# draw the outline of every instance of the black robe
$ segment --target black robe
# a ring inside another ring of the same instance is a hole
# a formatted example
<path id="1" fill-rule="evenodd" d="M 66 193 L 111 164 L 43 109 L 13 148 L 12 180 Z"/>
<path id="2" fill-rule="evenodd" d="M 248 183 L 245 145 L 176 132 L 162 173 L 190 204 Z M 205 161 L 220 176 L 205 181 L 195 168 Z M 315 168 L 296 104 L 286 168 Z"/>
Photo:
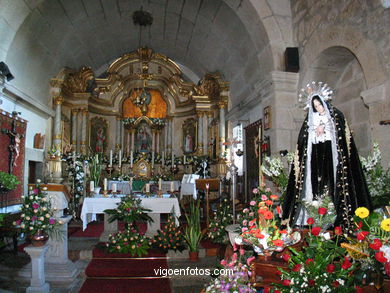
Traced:
<path id="1" fill-rule="evenodd" d="M 330 115 L 335 124 L 338 160 L 336 175 L 336 183 L 331 195 L 334 204 L 337 216 L 334 224 L 336 226 L 341 225 L 348 228 L 353 228 L 351 226 L 355 209 L 359 207 L 365 207 L 372 211 L 372 205 L 371 200 L 356 147 L 343 113 L 328 103 L 327 104 Z M 283 219 L 288 221 L 291 227 L 294 224 L 301 208 L 301 201 L 304 197 L 303 191 L 305 190 L 305 178 L 306 159 L 308 140 L 308 115 L 301 128 L 298 139 L 297 148 L 289 177 L 289 181 L 283 203 Z"/>

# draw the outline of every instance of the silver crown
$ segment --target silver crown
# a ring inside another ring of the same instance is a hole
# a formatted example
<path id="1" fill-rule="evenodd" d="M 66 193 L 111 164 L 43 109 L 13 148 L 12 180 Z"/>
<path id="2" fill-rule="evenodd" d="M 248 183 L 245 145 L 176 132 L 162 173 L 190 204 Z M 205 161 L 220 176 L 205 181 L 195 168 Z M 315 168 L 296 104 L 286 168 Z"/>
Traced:
<path id="1" fill-rule="evenodd" d="M 304 109 L 308 109 L 310 106 L 312 101 L 312 97 L 317 95 L 321 97 L 323 101 L 328 101 L 332 100 L 333 90 L 325 83 L 312 81 L 312 82 L 306 85 L 306 87 L 301 89 L 298 100 L 301 105 L 303 105 Z"/>

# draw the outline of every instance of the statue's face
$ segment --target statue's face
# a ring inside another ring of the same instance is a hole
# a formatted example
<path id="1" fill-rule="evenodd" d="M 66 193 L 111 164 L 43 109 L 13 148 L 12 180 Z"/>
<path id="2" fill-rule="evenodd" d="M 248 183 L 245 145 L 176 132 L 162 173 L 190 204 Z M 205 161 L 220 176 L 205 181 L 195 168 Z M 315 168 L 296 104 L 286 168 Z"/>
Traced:
<path id="1" fill-rule="evenodd" d="M 325 109 L 321 102 L 316 99 L 314 99 L 313 102 L 315 110 L 319 113 L 322 114 L 325 112 Z"/>

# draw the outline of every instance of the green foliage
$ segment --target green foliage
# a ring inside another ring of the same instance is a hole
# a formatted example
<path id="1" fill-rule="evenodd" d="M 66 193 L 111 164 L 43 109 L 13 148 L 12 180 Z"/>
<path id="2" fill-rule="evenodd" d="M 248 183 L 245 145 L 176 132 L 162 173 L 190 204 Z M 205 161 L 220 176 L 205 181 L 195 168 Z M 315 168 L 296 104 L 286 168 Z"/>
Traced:
<path id="1" fill-rule="evenodd" d="M 196 203 L 192 200 L 190 203 L 190 208 L 189 215 L 187 212 L 185 215 L 187 221 L 187 225 L 185 229 L 184 236 L 185 240 L 187 243 L 189 250 L 193 252 L 198 251 L 200 242 L 202 237 L 200 222 L 200 201 L 196 201 Z"/>
<path id="2" fill-rule="evenodd" d="M 146 255 L 149 248 L 150 248 L 151 242 L 149 238 L 145 236 L 139 234 L 136 228 L 130 225 L 126 230 L 118 233 L 114 235 L 109 235 L 109 240 L 106 244 L 107 249 L 111 252 L 116 253 L 128 253 L 133 256 L 137 255 L 139 257 Z"/>
<path id="3" fill-rule="evenodd" d="M 89 163 L 90 163 L 90 176 L 96 187 L 99 186 L 101 179 L 100 180 L 102 169 L 102 159 L 101 154 L 97 154 L 94 156 L 92 156 Z"/>
<path id="4" fill-rule="evenodd" d="M 136 221 L 153 221 L 147 213 L 152 211 L 141 206 L 141 199 L 135 198 L 131 196 L 127 196 L 122 198 L 116 209 L 108 209 L 103 211 L 112 217 L 109 218 L 109 222 L 112 222 L 116 220 L 122 221 L 129 225 L 135 224 Z"/>
<path id="5" fill-rule="evenodd" d="M 168 221 L 166 225 L 164 225 L 163 229 L 158 231 L 158 234 L 154 236 L 153 242 L 154 246 L 163 250 L 167 252 L 168 250 L 181 251 L 185 249 L 185 242 L 183 234 L 180 228 L 176 226 L 175 219 L 173 215 L 168 216 Z"/>
<path id="6" fill-rule="evenodd" d="M 225 228 L 233 223 L 232 207 L 227 199 L 224 199 L 221 204 L 218 208 L 216 212 L 214 212 L 214 216 L 210 222 L 208 229 L 207 237 L 214 243 L 223 244 L 227 244 L 229 241 Z"/>
<path id="7" fill-rule="evenodd" d="M 11 190 L 15 189 L 21 182 L 19 181 L 15 175 L 0 171 L 0 189 Z"/>

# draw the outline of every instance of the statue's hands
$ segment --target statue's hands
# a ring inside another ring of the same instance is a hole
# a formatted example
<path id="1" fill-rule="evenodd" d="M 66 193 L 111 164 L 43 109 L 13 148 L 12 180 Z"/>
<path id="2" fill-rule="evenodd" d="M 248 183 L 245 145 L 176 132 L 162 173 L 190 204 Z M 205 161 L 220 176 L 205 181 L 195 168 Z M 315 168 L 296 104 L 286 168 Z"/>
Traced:
<path id="1" fill-rule="evenodd" d="M 320 124 L 316 129 L 316 135 L 319 136 L 323 135 L 325 132 L 325 126 L 324 124 Z"/>

